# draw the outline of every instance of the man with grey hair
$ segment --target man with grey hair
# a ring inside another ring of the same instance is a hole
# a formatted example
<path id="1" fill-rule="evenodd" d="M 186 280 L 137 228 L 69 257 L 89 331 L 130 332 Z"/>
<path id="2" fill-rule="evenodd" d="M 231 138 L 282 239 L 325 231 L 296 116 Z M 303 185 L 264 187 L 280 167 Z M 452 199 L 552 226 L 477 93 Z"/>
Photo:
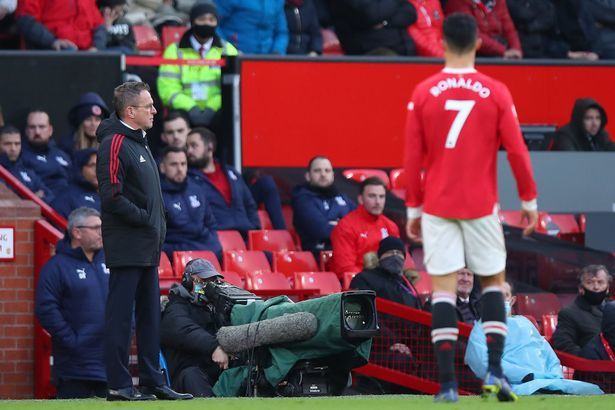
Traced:
<path id="1" fill-rule="evenodd" d="M 610 285 L 612 277 L 604 265 L 588 265 L 582 269 L 579 279 L 578 294 L 574 302 L 560 311 L 558 315 L 558 323 L 552 338 L 554 348 L 573 354 L 578 355 L 583 347 L 595 336 L 600 333 L 600 329 L 604 305 L 608 298 Z"/>
<path id="2" fill-rule="evenodd" d="M 159 361 L 160 344 L 159 339 L 160 314 L 158 274 L 157 269 L 166 232 L 166 223 L 158 170 L 146 138 L 146 131 L 152 127 L 156 110 L 147 84 L 140 82 L 127 82 L 114 89 L 113 105 L 115 112 L 97 128 L 97 137 L 100 143 L 98 152 L 97 171 L 102 214 L 102 233 L 108 265 L 110 269 L 109 288 L 105 319 L 105 359 L 108 384 L 107 401 L 121 400 L 126 401 L 168 399 L 189 399 L 191 395 L 178 394 L 165 384 Z M 140 391 L 134 387 L 128 365 L 133 307 L 136 317 Z"/>
<path id="3" fill-rule="evenodd" d="M 104 312 L 107 295 L 109 274 L 102 249 L 101 220 L 99 212 L 92 208 L 80 207 L 71 212 L 68 218 L 68 229 L 64 237 L 56 246 L 56 253 L 42 268 L 36 291 L 35 312 L 40 323 L 52 336 L 52 353 L 54 358 L 53 379 L 57 388 L 57 397 L 63 399 L 84 398 L 97 396 L 104 397 L 106 392 L 106 378 L 103 349 L 104 324 Z"/>

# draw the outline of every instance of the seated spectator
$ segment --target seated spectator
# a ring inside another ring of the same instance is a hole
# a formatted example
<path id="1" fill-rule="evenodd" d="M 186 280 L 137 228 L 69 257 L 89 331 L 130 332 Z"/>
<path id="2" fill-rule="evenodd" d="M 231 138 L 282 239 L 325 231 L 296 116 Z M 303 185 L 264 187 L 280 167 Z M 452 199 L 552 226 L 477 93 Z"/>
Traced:
<path id="1" fill-rule="evenodd" d="M 603 107 L 596 101 L 591 98 L 581 98 L 576 100 L 572 112 L 570 122 L 559 129 L 555 132 L 553 150 L 566 151 L 615 151 L 615 143 L 612 142 L 608 133 L 605 129 L 607 122 L 607 114 Z"/>
<path id="2" fill-rule="evenodd" d="M 62 192 L 60 196 L 56 198 L 52 205 L 55 210 L 67 219 L 72 210 L 82 207 L 87 207 L 92 208 L 100 212 L 101 207 L 100 200 L 98 193 L 98 181 L 96 173 L 97 153 L 97 149 L 91 148 L 75 152 L 75 176 L 73 180 L 69 185 L 68 189 Z"/>
<path id="3" fill-rule="evenodd" d="M 247 237 L 247 231 L 260 229 L 260 223 L 257 212 L 257 206 L 248 187 L 239 173 L 214 159 L 214 154 L 217 144 L 215 134 L 205 128 L 195 128 L 190 131 L 187 141 L 187 148 L 189 171 L 188 169 L 189 178 L 204 190 L 205 195 L 211 206 L 219 230 L 237 230 Z"/>
<path id="4" fill-rule="evenodd" d="M 69 215 L 67 233 L 56 247 L 56 253 L 42 268 L 36 291 L 35 310 L 36 316 L 42 327 L 52 336 L 53 371 L 59 399 L 69 399 L 93 397 L 105 397 L 107 389 L 103 342 L 104 336 L 105 308 L 108 290 L 109 271 L 106 266 L 102 248 L 101 219 L 98 211 L 90 208 L 78 208 Z"/>
<path id="5" fill-rule="evenodd" d="M 70 110 L 68 114 L 68 120 L 73 130 L 60 139 L 59 145 L 62 150 L 72 156 L 74 151 L 92 148 L 98 148 L 99 144 L 96 135 L 96 131 L 101 121 L 105 118 L 109 116 L 109 110 L 103 99 L 96 92 L 89 92 L 81 95 L 78 101 Z"/>
<path id="6" fill-rule="evenodd" d="M 415 45 L 417 55 L 427 57 L 444 57 L 443 40 L 443 20 L 444 18 L 440 0 L 410 0 L 417 11 L 417 21 L 409 27 L 408 31 Z"/>
<path id="7" fill-rule="evenodd" d="M 315 6 L 313 0 L 286 0 L 285 8 L 286 18 L 289 34 L 289 40 L 287 50 L 287 54 L 307 54 L 313 56 L 322 54 L 323 48 L 323 41 L 319 24 L 317 11 Z"/>
<path id="8" fill-rule="evenodd" d="M 375 252 L 378 248 L 380 241 L 389 236 L 399 237 L 399 229 L 395 223 L 383 215 L 386 199 L 386 191 L 385 184 L 378 177 L 371 177 L 364 180 L 360 186 L 360 191 L 358 199 L 359 207 L 342 218 L 332 231 L 331 240 L 333 251 L 333 271 L 340 275 L 346 272 L 359 272 L 363 270 L 363 256 L 368 252 Z"/>
<path id="9" fill-rule="evenodd" d="M 207 198 L 203 189 L 187 178 L 187 158 L 185 149 L 170 146 L 164 149 L 160 169 L 162 175 L 161 186 L 167 218 L 167 231 L 163 249 L 170 257 L 174 251 L 187 250 L 209 250 L 215 253 L 221 261 L 222 251 L 216 229 L 216 222 Z"/>
<path id="10" fill-rule="evenodd" d="M 596 385 L 579 381 L 564 379 L 561 365 L 557 356 L 547 341 L 539 333 L 535 326 L 525 316 L 511 316 L 511 309 L 515 301 L 510 284 L 505 282 L 504 287 L 505 306 L 507 310 L 507 326 L 508 332 L 502 357 L 502 364 L 503 372 L 517 395 L 525 395 L 549 393 L 583 395 L 590 395 L 603 394 L 602 390 Z M 465 362 L 472 370 L 477 377 L 482 379 L 486 376 L 487 370 L 488 357 L 486 340 L 482 326 L 474 326 L 470 335 L 465 354 Z"/>
<path id="11" fill-rule="evenodd" d="M 68 187 L 69 178 L 71 170 L 71 161 L 69 155 L 57 147 L 56 143 L 52 137 L 53 133 L 53 128 L 48 114 L 41 110 L 35 109 L 28 114 L 25 133 L 27 138 L 26 144 L 22 145 L 22 158 L 24 166 L 33 170 L 37 175 L 41 177 L 46 186 L 53 192 L 56 197 L 61 196 L 62 191 Z"/>
<path id="12" fill-rule="evenodd" d="M 20 32 L 24 37 L 28 48 L 49 49 L 58 51 L 63 50 L 89 50 L 95 48 L 96 38 L 105 35 L 104 20 L 97 7 L 96 0 L 77 0 L 73 1 L 59 0 L 19 0 L 17 14 L 18 18 L 17 23 Z"/>
<path id="13" fill-rule="evenodd" d="M 333 22 L 338 38 L 345 53 L 353 55 L 370 54 L 379 54 L 416 55 L 415 46 L 407 30 L 417 19 L 417 14 L 413 5 L 407 0 L 337 0 L 330 3 Z"/>
<path id="14" fill-rule="evenodd" d="M 260 169 L 248 169 L 243 173 L 243 177 L 249 188 L 254 200 L 259 207 L 264 207 L 271 221 L 273 229 L 286 230 L 286 223 L 282 211 L 280 195 L 274 179 L 269 175 L 264 174 Z"/>
<path id="15" fill-rule="evenodd" d="M 185 111 L 181 110 L 170 110 L 163 121 L 163 129 L 161 135 L 162 142 L 167 146 L 186 149 L 187 136 L 190 130 L 189 120 Z"/>
<path id="16" fill-rule="evenodd" d="M 466 268 L 457 271 L 457 293 L 456 306 L 457 320 L 473 326 L 476 321 L 480 320 L 480 297 L 477 292 L 474 292 L 474 276 L 473 272 Z M 431 302 L 429 299 L 424 306 L 426 310 L 431 311 Z"/>
<path id="17" fill-rule="evenodd" d="M 611 59 L 615 58 L 615 3 L 611 0 L 588 0 L 584 2 L 594 23 L 589 27 L 584 27 L 588 31 L 589 37 L 594 39 L 594 43 L 593 50 L 599 55 L 600 59 Z"/>
<path id="18" fill-rule="evenodd" d="M 161 65 L 159 71 L 157 84 L 160 97 L 164 105 L 174 109 L 185 110 L 188 114 L 192 126 L 204 126 L 211 127 L 220 122 L 220 118 L 216 115 L 221 107 L 221 67 L 211 67 L 206 65 L 189 67 L 172 65 Z M 213 2 L 195 3 L 190 13 L 191 28 L 185 32 L 178 44 L 172 44 L 164 51 L 163 58 L 168 59 L 182 59 L 191 60 L 210 59 L 215 60 L 231 55 L 237 55 L 237 51 L 233 45 L 222 39 L 215 33 L 218 26 L 218 12 Z"/>
<path id="19" fill-rule="evenodd" d="M 615 302 L 610 302 L 605 304 L 603 311 L 603 315 L 601 323 L 600 333 L 592 338 L 582 349 L 579 355 L 584 358 L 591 360 L 606 360 L 615 361 Z"/>
<path id="20" fill-rule="evenodd" d="M 284 0 L 271 0 L 267 1 L 255 0 L 216 0 L 220 18 L 220 30 L 222 37 L 231 42 L 243 53 L 250 54 L 276 54 L 285 55 L 289 41 L 288 28 L 284 11 Z"/>
<path id="21" fill-rule="evenodd" d="M 446 15 L 458 12 L 466 13 L 474 17 L 478 27 L 481 43 L 478 53 L 479 56 L 502 57 L 509 59 L 518 59 L 522 58 L 522 50 L 518 35 L 508 10 L 505 0 L 448 0 L 445 9 Z"/>
<path id="22" fill-rule="evenodd" d="M 228 354 L 218 345 L 216 334 L 219 328 L 210 306 L 204 296 L 204 288 L 207 282 L 223 280 L 223 276 L 217 272 L 210 262 L 202 259 L 194 259 L 187 264 L 183 273 L 181 284 L 171 289 L 169 293 L 169 300 L 163 312 L 161 322 L 161 344 L 167 363 L 171 380 L 171 386 L 175 391 L 190 393 L 196 397 L 213 397 L 213 387 L 221 371 L 228 368 L 229 359 Z"/>
<path id="23" fill-rule="evenodd" d="M 95 46 L 98 50 L 117 51 L 126 54 L 134 54 L 136 51 L 136 43 L 132 25 L 124 16 L 127 0 L 97 0 L 98 6 L 103 17 L 105 30 L 101 30 L 101 35 L 97 37 Z"/>
<path id="24" fill-rule="evenodd" d="M 357 207 L 346 195 L 337 191 L 334 185 L 334 172 L 330 160 L 323 156 L 316 156 L 310 160 L 305 177 L 307 183 L 294 188 L 292 192 L 293 224 L 299 235 L 303 249 L 317 253 L 323 250 L 331 250 L 330 236 L 333 229 L 341 218 Z"/>
<path id="25" fill-rule="evenodd" d="M 0 127 L 0 164 L 5 168 L 25 186 L 36 195 L 47 203 L 51 203 L 54 199 L 54 195 L 51 190 L 47 187 L 39 176 L 32 170 L 24 166 L 21 156 L 21 137 L 18 129 L 10 125 Z"/>
<path id="26" fill-rule="evenodd" d="M 579 277 L 578 295 L 572 304 L 559 311 L 557 326 L 551 341 L 555 349 L 576 355 L 580 353 L 581 348 L 587 344 L 593 337 L 600 333 L 600 327 L 603 314 L 602 310 L 607 296 L 612 277 L 604 265 L 589 265 L 583 268 Z"/>
<path id="27" fill-rule="evenodd" d="M 350 284 L 350 289 L 365 290 L 372 290 L 376 292 L 377 297 L 383 298 L 398 303 L 417 309 L 421 309 L 421 304 L 416 290 L 412 284 L 404 275 L 404 266 L 406 255 L 405 245 L 401 239 L 390 236 L 381 240 L 377 251 L 379 262 L 375 268 L 363 270 L 354 277 Z"/>

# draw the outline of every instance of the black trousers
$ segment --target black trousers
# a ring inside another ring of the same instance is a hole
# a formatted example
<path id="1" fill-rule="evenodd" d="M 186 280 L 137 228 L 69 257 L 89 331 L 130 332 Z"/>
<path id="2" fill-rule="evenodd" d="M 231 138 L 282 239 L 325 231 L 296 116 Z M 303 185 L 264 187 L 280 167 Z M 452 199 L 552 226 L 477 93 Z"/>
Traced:
<path id="1" fill-rule="evenodd" d="M 136 333 L 138 353 L 139 384 L 143 386 L 158 386 L 164 384 L 163 374 L 160 369 L 159 361 L 160 343 L 160 313 L 159 290 L 157 267 L 122 267 L 118 268 L 110 268 L 109 289 L 106 307 L 105 330 L 105 359 L 108 385 L 109 389 L 118 389 L 132 386 L 132 378 L 128 370 L 132 315 L 134 306 L 136 322 Z"/>
<path id="2" fill-rule="evenodd" d="M 213 397 L 214 395 L 212 385 L 214 385 L 204 370 L 197 366 L 192 367 L 188 367 L 179 372 L 179 374 L 174 377 L 172 381 L 172 388 L 177 391 L 191 394 L 195 397 Z"/>
<path id="3" fill-rule="evenodd" d="M 78 399 L 96 397 L 105 397 L 107 388 L 106 382 L 101 381 L 74 379 L 59 379 L 56 387 L 57 391 L 57 399 Z"/>

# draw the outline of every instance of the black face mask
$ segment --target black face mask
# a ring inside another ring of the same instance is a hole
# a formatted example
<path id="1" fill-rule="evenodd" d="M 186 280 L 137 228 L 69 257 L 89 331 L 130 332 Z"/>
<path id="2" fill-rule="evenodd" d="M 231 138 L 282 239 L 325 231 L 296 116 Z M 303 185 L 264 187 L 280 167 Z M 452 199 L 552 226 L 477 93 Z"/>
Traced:
<path id="1" fill-rule="evenodd" d="M 405 260 L 405 259 L 400 256 L 395 255 L 384 258 L 379 261 L 379 266 L 383 269 L 392 274 L 401 276 Z"/>
<path id="2" fill-rule="evenodd" d="M 191 27 L 195 35 L 200 38 L 212 38 L 216 30 L 217 26 L 206 25 L 200 24 L 195 24 Z"/>
<path id="3" fill-rule="evenodd" d="M 583 287 L 584 291 L 583 299 L 584 298 L 590 305 L 599 305 L 603 302 L 607 295 L 607 290 L 601 292 L 597 292 L 589 290 L 588 289 Z"/>

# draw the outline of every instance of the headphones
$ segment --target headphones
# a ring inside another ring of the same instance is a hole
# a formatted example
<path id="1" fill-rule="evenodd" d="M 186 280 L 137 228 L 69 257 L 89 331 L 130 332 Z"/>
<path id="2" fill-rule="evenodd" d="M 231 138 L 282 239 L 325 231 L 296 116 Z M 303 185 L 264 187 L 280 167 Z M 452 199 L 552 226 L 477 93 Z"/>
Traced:
<path id="1" fill-rule="evenodd" d="M 194 261 L 193 259 L 186 264 L 182 278 L 181 284 L 184 288 L 190 292 L 193 290 L 193 284 L 192 271 L 191 266 Z"/>

